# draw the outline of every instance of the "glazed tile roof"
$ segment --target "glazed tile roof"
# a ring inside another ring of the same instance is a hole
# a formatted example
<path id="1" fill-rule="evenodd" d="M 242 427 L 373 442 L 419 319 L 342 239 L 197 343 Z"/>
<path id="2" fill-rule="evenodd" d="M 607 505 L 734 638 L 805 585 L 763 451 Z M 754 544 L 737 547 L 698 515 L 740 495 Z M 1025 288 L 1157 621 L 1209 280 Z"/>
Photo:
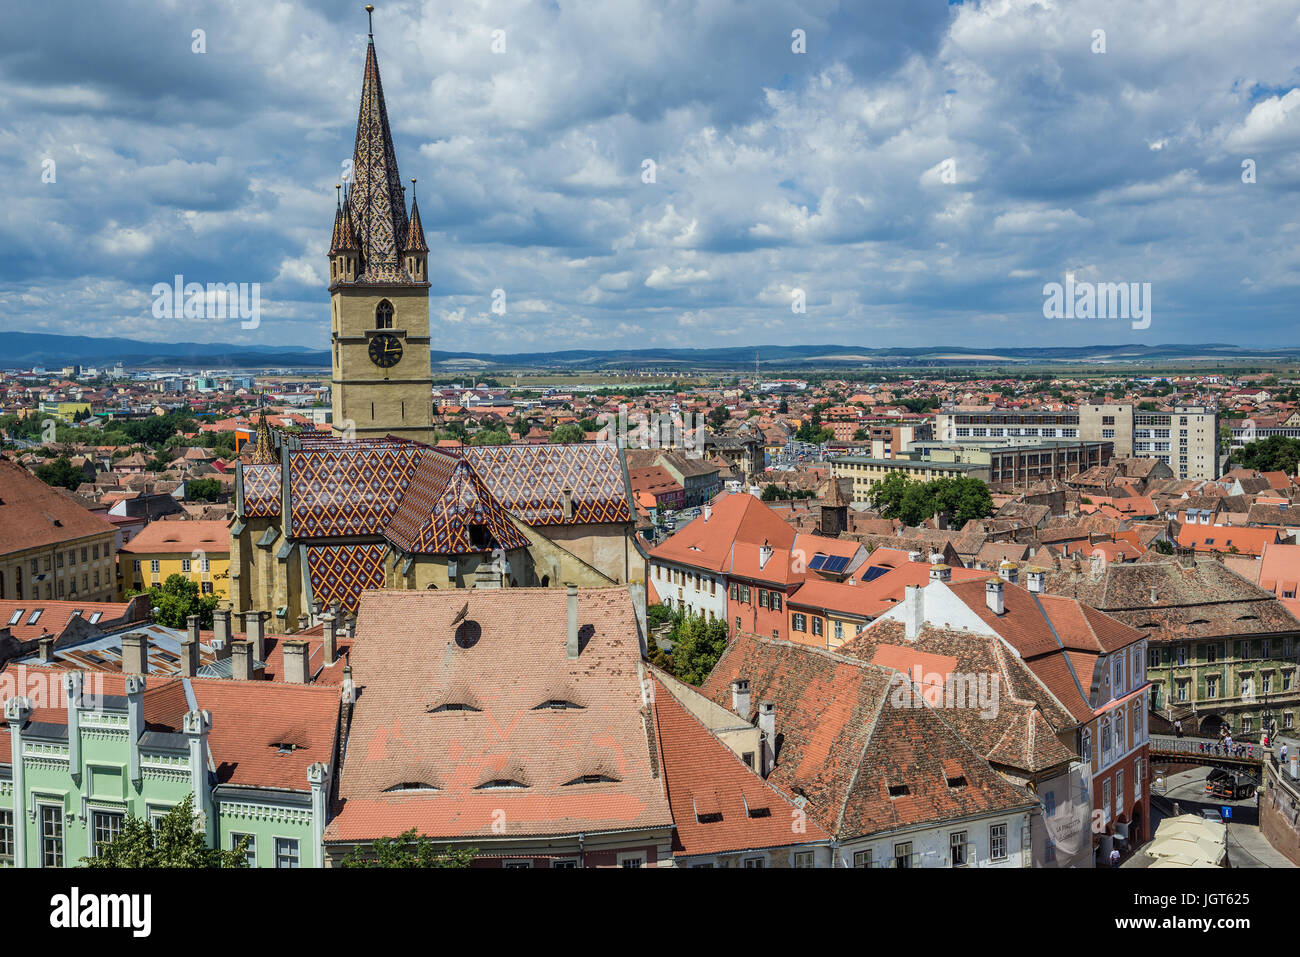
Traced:
<path id="1" fill-rule="evenodd" d="M 394 514 L 424 454 L 441 454 L 418 446 L 371 446 L 349 443 L 330 448 L 293 450 L 288 457 L 290 521 L 289 535 L 302 538 L 360 535 L 380 535 Z"/>
<path id="2" fill-rule="evenodd" d="M 785 642 L 742 634 L 733 640 L 702 688 L 705 695 L 721 706 L 730 708 L 732 681 L 743 677 L 750 682 L 752 702 L 774 701 L 781 746 L 768 781 L 792 798 L 805 796 L 810 820 L 839 839 L 933 824 L 954 818 L 999 813 L 1032 806 L 1032 797 L 1003 778 L 929 706 L 895 707 L 889 702 L 896 671 L 853 658 Z"/>
<path id="3" fill-rule="evenodd" d="M 281 509 L 281 466 L 277 463 L 264 465 L 247 465 L 242 467 L 243 499 L 243 509 L 246 516 L 252 518 L 266 518 L 279 516 Z"/>
<path id="4" fill-rule="evenodd" d="M 430 452 L 423 457 L 400 504 L 384 531 L 387 539 L 405 552 L 447 554 L 459 554 L 483 551 L 470 540 L 470 525 L 484 525 L 491 534 L 491 547 L 508 550 L 527 547 L 529 541 L 510 521 L 503 508 L 490 493 L 482 479 L 468 463 Z"/>
<path id="5" fill-rule="evenodd" d="M 634 522 L 619 451 L 614 445 L 602 443 L 578 444 L 509 445 L 468 447 L 463 453 L 498 501 L 526 525 L 540 525 Z M 572 519 L 565 519 L 563 507 L 564 489 L 570 490 L 572 497 Z"/>
<path id="6" fill-rule="evenodd" d="M 408 236 L 408 225 L 403 188 L 397 164 L 373 39 L 368 45 L 357 124 L 351 181 L 347 201 L 361 254 L 359 282 L 412 283 L 412 279 L 402 266 L 399 246 Z"/>
<path id="7" fill-rule="evenodd" d="M 643 696 L 640 652 L 634 610 L 626 589 L 580 589 L 577 610 L 583 647 L 577 660 L 566 657 L 567 595 L 558 590 L 374 591 L 363 594 L 350 661 L 359 692 L 338 787 L 337 814 L 326 829 L 329 841 L 363 841 L 397 834 L 412 826 L 436 839 L 587 833 L 671 826 L 672 820 L 658 762 L 651 707 Z M 551 707 L 549 702 L 568 702 L 575 707 Z M 610 779 L 583 782 L 584 775 Z"/>
<path id="8" fill-rule="evenodd" d="M 313 600 L 323 605 L 336 603 L 351 612 L 357 609 L 361 593 L 368 589 L 382 588 L 385 583 L 384 560 L 389 548 L 383 543 L 355 543 L 351 544 L 327 544 L 306 546 L 307 571 Z"/>

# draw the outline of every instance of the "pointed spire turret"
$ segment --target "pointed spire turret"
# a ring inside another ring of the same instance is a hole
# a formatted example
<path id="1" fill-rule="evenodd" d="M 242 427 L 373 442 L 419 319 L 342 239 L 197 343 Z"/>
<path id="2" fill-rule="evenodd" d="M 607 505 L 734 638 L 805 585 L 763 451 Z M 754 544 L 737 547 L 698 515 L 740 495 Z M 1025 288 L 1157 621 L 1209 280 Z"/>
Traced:
<path id="1" fill-rule="evenodd" d="M 264 403 L 259 397 L 259 420 L 255 430 L 256 444 L 251 456 L 251 465 L 275 464 L 276 460 L 270 428 L 266 416 Z"/>
<path id="2" fill-rule="evenodd" d="M 417 202 L 414 188 L 416 180 L 412 177 L 412 197 L 411 212 L 408 231 L 404 245 L 404 250 L 410 252 L 428 253 L 428 249 L 419 215 Z"/>
<path id="3" fill-rule="evenodd" d="M 347 206 L 360 249 L 359 282 L 406 283 L 413 281 L 401 262 L 401 246 L 410 231 L 372 34 L 368 44 L 354 150 L 353 167 Z"/>

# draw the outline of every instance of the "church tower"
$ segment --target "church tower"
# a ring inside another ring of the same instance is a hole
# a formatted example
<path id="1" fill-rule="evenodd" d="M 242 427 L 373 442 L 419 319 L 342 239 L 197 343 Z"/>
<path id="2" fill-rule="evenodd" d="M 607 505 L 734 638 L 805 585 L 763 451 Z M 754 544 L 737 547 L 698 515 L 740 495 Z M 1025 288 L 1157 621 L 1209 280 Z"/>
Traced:
<path id="1" fill-rule="evenodd" d="M 330 270 L 333 428 L 344 435 L 354 430 L 356 438 L 381 437 L 388 434 L 433 443 L 427 248 L 413 190 L 410 216 L 406 210 L 405 188 L 401 185 L 371 31 L 367 50 L 350 183 L 337 205 L 329 256 Z"/>

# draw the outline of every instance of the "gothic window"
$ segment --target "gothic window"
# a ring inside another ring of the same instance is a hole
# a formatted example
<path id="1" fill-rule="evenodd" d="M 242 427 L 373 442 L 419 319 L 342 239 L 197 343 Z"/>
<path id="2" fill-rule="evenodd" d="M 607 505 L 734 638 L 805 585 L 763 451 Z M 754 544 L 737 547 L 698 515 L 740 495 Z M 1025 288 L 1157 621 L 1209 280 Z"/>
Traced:
<path id="1" fill-rule="evenodd" d="M 380 302 L 376 309 L 376 329 L 389 329 L 393 328 L 393 321 L 394 309 L 391 303 L 385 299 Z"/>

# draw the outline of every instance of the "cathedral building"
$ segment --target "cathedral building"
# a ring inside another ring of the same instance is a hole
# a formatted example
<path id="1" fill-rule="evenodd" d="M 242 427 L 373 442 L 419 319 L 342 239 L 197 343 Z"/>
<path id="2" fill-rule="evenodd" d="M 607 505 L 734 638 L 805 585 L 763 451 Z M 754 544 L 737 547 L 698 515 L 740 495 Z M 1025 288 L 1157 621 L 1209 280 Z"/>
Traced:
<path id="1" fill-rule="evenodd" d="M 413 190 L 409 215 L 401 186 L 372 35 L 367 48 L 351 180 L 337 205 L 329 256 L 330 274 L 333 430 L 327 434 L 273 435 L 262 416 L 251 464 L 237 467 L 230 556 L 231 606 L 235 612 L 270 611 L 270 631 L 293 631 L 301 615 L 311 618 L 333 606 L 355 612 L 362 591 L 372 588 L 422 589 L 585 586 L 596 587 L 644 580 L 644 567 L 632 539 L 636 525 L 625 456 L 614 444 L 489 446 L 450 451 L 433 447 L 427 249 Z"/>

